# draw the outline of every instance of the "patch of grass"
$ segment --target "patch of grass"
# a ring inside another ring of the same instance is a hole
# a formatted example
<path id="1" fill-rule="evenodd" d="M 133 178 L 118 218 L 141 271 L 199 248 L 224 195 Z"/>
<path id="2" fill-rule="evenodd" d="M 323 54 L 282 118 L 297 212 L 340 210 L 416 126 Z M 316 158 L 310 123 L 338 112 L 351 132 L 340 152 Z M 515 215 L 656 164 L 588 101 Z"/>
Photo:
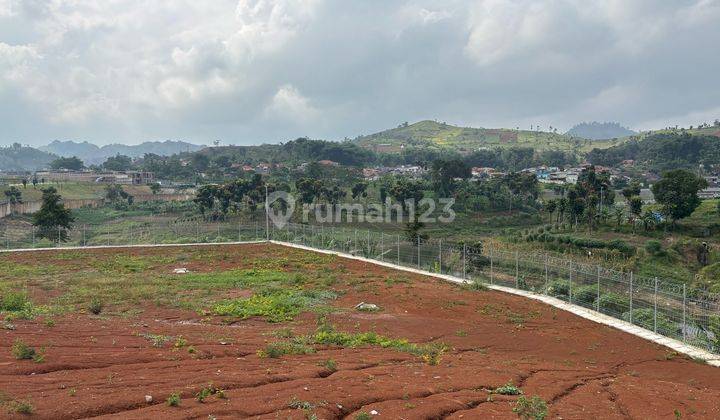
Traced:
<path id="1" fill-rule="evenodd" d="M 25 401 L 13 401 L 11 404 L 12 410 L 16 412 L 16 413 L 28 415 L 32 414 L 34 412 L 34 408 L 29 402 Z"/>
<path id="2" fill-rule="evenodd" d="M 520 396 L 517 401 L 512 411 L 517 414 L 520 419 L 527 420 L 544 420 L 547 415 L 547 403 L 538 396 L 533 396 L 529 399 L 524 396 Z"/>
<path id="3" fill-rule="evenodd" d="M 510 382 L 493 390 L 493 393 L 501 395 L 520 395 L 523 393 L 521 389 L 517 387 L 510 380 Z"/>
<path id="4" fill-rule="evenodd" d="M 171 341 L 173 337 L 169 336 L 161 335 L 147 333 L 143 333 L 138 335 L 148 340 L 152 343 L 153 347 L 162 348 L 167 342 Z"/>
<path id="5" fill-rule="evenodd" d="M 332 359 L 328 359 L 320 363 L 320 366 L 324 367 L 326 369 L 331 372 L 336 372 L 337 370 L 337 363 Z"/>
<path id="6" fill-rule="evenodd" d="M 371 415 L 366 412 L 360 412 L 355 416 L 355 420 L 371 420 Z"/>
<path id="7" fill-rule="evenodd" d="M 314 407 L 314 405 L 308 401 L 302 401 L 300 400 L 296 397 L 292 397 L 292 398 L 288 404 L 288 407 L 293 409 L 312 410 Z"/>
<path id="8" fill-rule="evenodd" d="M 302 355 L 315 353 L 315 349 L 312 347 L 298 340 L 296 340 L 289 342 L 279 342 L 269 343 L 264 349 L 257 352 L 258 356 L 264 358 L 279 358 L 285 355 Z"/>
<path id="9" fill-rule="evenodd" d="M 269 322 L 281 322 L 293 320 L 301 312 L 311 307 L 319 305 L 329 299 L 334 299 L 338 296 L 334 292 L 300 289 L 294 288 L 290 289 L 272 288 L 267 288 L 248 298 L 224 301 L 216 304 L 213 310 L 216 315 L 233 316 L 245 319 L 256 316 L 265 318 Z"/>
<path id="10" fill-rule="evenodd" d="M 373 332 L 355 333 L 356 334 L 335 331 L 327 327 L 320 329 L 311 337 L 311 341 L 316 344 L 329 345 L 334 345 L 342 347 L 358 347 L 368 345 L 391 349 L 412 354 L 420 357 L 428 364 L 433 365 L 437 365 L 447 348 L 444 344 L 433 343 L 422 345 L 411 343 L 405 339 L 393 339 L 381 336 Z"/>
<path id="11" fill-rule="evenodd" d="M 10 312 L 18 312 L 27 310 L 32 304 L 29 299 L 26 292 L 16 292 L 8 291 L 3 293 L 0 302 L 0 310 Z"/>

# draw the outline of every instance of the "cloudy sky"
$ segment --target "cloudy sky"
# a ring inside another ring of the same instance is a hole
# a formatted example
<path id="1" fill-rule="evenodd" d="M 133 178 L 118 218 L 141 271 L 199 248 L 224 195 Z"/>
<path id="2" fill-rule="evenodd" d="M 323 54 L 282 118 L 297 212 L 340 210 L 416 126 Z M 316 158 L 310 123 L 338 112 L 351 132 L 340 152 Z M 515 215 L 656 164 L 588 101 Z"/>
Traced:
<path id="1" fill-rule="evenodd" d="M 616 121 L 636 129 L 695 124 L 720 118 L 720 0 L 415 0 L 0 0 L 0 145 L 16 141 L 36 145 L 59 139 L 136 143 L 147 140 L 181 139 L 206 144 L 218 138 L 224 143 L 245 144 L 282 141 L 301 136 L 336 139 L 370 133 L 408 121 L 431 119 L 469 126 L 512 127 L 539 124 L 565 129 L 584 120 Z"/>

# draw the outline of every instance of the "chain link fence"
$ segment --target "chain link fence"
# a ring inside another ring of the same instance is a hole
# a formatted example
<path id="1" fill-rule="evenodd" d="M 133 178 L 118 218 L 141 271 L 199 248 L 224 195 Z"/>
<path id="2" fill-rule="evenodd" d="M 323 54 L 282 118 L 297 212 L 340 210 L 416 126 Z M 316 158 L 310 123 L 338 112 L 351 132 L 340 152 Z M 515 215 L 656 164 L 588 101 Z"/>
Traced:
<path id="1" fill-rule="evenodd" d="M 404 235 L 328 225 L 288 224 L 279 229 L 268 222 L 240 220 L 211 222 L 189 220 L 177 221 L 118 222 L 95 225 L 78 225 L 68 231 L 59 231 L 57 235 L 40 234 L 32 225 L 2 225 L 0 248 L 17 249 L 80 246 L 101 246 L 243 242 L 269 239 L 298 244 L 317 249 L 336 251 L 436 273 L 455 276 L 473 282 L 494 284 L 551 296 L 635 324 L 654 332 L 720 354 L 720 296 L 657 278 L 638 277 L 631 272 L 622 272 L 591 264 L 581 264 L 570 260 L 538 253 L 520 252 L 476 245 L 451 243 L 440 240 L 408 240 Z M 57 241 L 62 236 L 66 236 L 66 241 Z"/>

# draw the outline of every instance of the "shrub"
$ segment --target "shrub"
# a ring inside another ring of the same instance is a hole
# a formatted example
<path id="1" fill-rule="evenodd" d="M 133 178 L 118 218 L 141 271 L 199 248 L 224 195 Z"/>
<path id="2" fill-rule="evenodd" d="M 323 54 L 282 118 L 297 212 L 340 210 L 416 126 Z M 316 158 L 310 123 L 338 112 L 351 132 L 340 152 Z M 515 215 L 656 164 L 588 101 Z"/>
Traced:
<path id="1" fill-rule="evenodd" d="M 662 243 L 658 240 L 648 240 L 645 244 L 645 250 L 649 253 L 647 254 L 654 255 L 654 256 L 661 255 L 663 252 Z"/>
<path id="2" fill-rule="evenodd" d="M 320 365 L 328 370 L 328 371 L 333 372 L 337 371 L 337 366 L 336 362 L 332 359 L 328 359 L 323 362 Z"/>
<path id="3" fill-rule="evenodd" d="M 529 399 L 524 396 L 518 397 L 518 399 L 513 410 L 521 419 L 534 420 L 544 420 L 547 415 L 547 403 L 538 396 L 533 396 Z"/>
<path id="4" fill-rule="evenodd" d="M 569 297 L 570 287 L 570 282 L 566 280 L 555 280 L 548 285 L 546 291 L 548 295 L 556 297 L 565 297 L 565 298 Z"/>
<path id="5" fill-rule="evenodd" d="M 20 414 L 31 414 L 34 412 L 34 408 L 30 403 L 23 401 L 14 401 L 12 405 L 14 411 Z"/>
<path id="6" fill-rule="evenodd" d="M 632 323 L 652 331 L 654 328 L 655 319 L 654 310 L 649 308 L 644 308 L 642 309 L 636 309 L 632 311 Z M 667 316 L 659 312 L 657 314 L 657 332 L 665 335 L 672 334 L 676 334 L 682 332 L 678 324 L 671 321 Z M 623 320 L 630 322 L 630 312 L 628 311 L 623 314 Z"/>
<path id="7" fill-rule="evenodd" d="M 19 312 L 27 309 L 31 304 L 25 292 L 8 292 L 4 293 L 0 302 L 0 310 L 11 312 Z"/>
<path id="8" fill-rule="evenodd" d="M 167 401 L 167 405 L 172 407 L 176 407 L 179 406 L 181 399 L 179 394 L 177 393 L 173 393 L 168 397 Z"/>
<path id="9" fill-rule="evenodd" d="M 579 287 L 573 291 L 573 302 L 587 307 L 593 307 L 594 309 L 594 304 L 597 297 L 597 286 L 593 285 L 588 285 Z"/>
<path id="10" fill-rule="evenodd" d="M 104 306 L 102 302 L 99 298 L 95 297 L 93 297 L 90 302 L 88 306 L 88 308 L 89 312 L 95 315 L 99 315 L 102 311 Z"/>
<path id="11" fill-rule="evenodd" d="M 602 294 L 599 300 L 599 306 L 601 311 L 616 315 L 617 316 L 622 314 L 628 310 L 629 306 L 629 299 L 623 296 L 611 292 L 609 293 Z"/>
<path id="12" fill-rule="evenodd" d="M 29 360 L 35 358 L 37 354 L 36 350 L 18 339 L 14 343 L 11 351 L 14 357 L 19 360 Z"/>
<path id="13" fill-rule="evenodd" d="M 522 390 L 517 387 L 511 381 L 506 384 L 493 390 L 493 393 L 503 395 L 520 395 L 522 394 Z"/>

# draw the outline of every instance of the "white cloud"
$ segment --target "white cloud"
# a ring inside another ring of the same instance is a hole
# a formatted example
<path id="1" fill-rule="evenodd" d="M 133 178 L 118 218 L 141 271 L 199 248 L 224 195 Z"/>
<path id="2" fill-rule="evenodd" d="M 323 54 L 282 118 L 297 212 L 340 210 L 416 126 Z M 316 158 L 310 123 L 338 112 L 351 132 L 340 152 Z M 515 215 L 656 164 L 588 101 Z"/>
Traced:
<path id="1" fill-rule="evenodd" d="M 82 135 L 91 141 L 141 141 L 151 136 L 180 137 L 204 142 L 208 136 L 242 142 L 277 141 L 302 135 L 337 139 L 423 118 L 436 118 L 467 125 L 521 125 L 524 121 L 562 127 L 584 120 L 615 119 L 629 125 L 689 114 L 688 110 L 715 110 L 720 104 L 712 88 L 720 59 L 715 52 L 720 34 L 720 0 L 679 0 L 671 3 L 646 0 L 407 0 L 388 2 L 305 0 L 217 0 L 202 2 L 187 0 L 0 0 L 0 110 L 23 109 L 23 120 L 0 111 L 0 125 L 25 142 L 43 143 L 54 138 Z M 17 140 L 0 138 L 0 143 Z"/>
<path id="2" fill-rule="evenodd" d="M 300 125 L 312 124 L 318 116 L 318 110 L 311 105 L 309 100 L 300 93 L 296 88 L 291 85 L 283 85 L 277 91 L 273 97 L 271 103 L 265 109 L 265 117 L 271 120 L 279 119 L 284 120 Z"/>

